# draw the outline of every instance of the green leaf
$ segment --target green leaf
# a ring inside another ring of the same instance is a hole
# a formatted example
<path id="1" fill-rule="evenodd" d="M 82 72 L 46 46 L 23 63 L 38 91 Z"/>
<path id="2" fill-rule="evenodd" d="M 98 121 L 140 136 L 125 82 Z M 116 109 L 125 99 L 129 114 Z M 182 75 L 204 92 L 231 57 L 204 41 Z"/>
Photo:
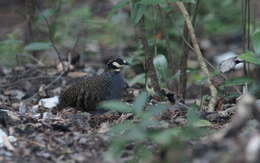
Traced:
<path id="1" fill-rule="evenodd" d="M 14 66 L 16 63 L 16 55 L 23 52 L 23 42 L 19 40 L 12 39 L 8 39 L 6 40 L 0 41 L 0 65 L 10 66 Z"/>
<path id="2" fill-rule="evenodd" d="M 196 121 L 191 125 L 194 127 L 208 127 L 212 125 L 208 120 L 201 119 L 197 121 Z"/>
<path id="3" fill-rule="evenodd" d="M 35 20 L 41 22 L 41 21 L 45 21 L 45 19 L 48 19 L 56 13 L 58 12 L 58 9 L 46 9 L 40 12 L 35 16 Z"/>
<path id="4" fill-rule="evenodd" d="M 146 104 L 147 99 L 148 95 L 147 92 L 143 92 L 137 97 L 136 98 L 133 104 L 133 109 L 136 114 L 137 114 L 141 113 Z"/>
<path id="5" fill-rule="evenodd" d="M 141 0 L 139 3 L 146 5 L 157 5 L 165 3 L 165 0 Z"/>
<path id="6" fill-rule="evenodd" d="M 168 63 L 166 57 L 163 55 L 159 55 L 157 56 L 153 59 L 153 63 L 156 69 L 160 72 L 164 73 L 164 75 L 167 75 L 168 65 Z"/>
<path id="7" fill-rule="evenodd" d="M 256 54 L 260 55 L 260 30 L 259 30 L 255 32 L 252 38 L 253 42 L 253 46 Z"/>
<path id="8" fill-rule="evenodd" d="M 138 126 L 134 126 L 136 127 L 131 128 L 127 134 L 124 136 L 128 138 L 128 140 L 139 140 L 137 141 L 144 140 L 146 138 L 147 134 L 148 133 L 144 131 L 146 130 Z"/>
<path id="9" fill-rule="evenodd" d="M 55 14 L 57 11 L 58 10 L 52 9 L 46 9 L 44 10 L 40 13 L 40 17 L 43 17 L 47 19 L 51 16 Z"/>
<path id="10" fill-rule="evenodd" d="M 199 113 L 196 107 L 194 106 L 189 109 L 188 110 L 187 115 L 186 113 L 187 119 L 187 125 L 189 126 L 193 126 L 193 122 L 194 123 L 200 120 Z"/>
<path id="11" fill-rule="evenodd" d="M 109 101 L 105 101 L 100 103 L 98 107 L 98 108 L 107 109 L 114 111 L 123 112 L 132 112 L 133 110 L 130 106 L 125 103 L 121 102 L 122 101 L 111 100 Z"/>
<path id="12" fill-rule="evenodd" d="M 171 128 L 173 129 L 168 129 L 161 132 L 152 136 L 155 141 L 160 144 L 165 145 L 169 144 L 173 141 L 173 137 L 178 137 L 182 131 L 182 129 L 180 128 Z"/>
<path id="13" fill-rule="evenodd" d="M 17 40 L 10 39 L 6 40 L 0 41 L 0 46 L 5 45 L 13 45 L 20 44 L 21 46 L 22 42 L 21 40 Z"/>
<path id="14" fill-rule="evenodd" d="M 224 82 L 221 86 L 221 88 L 226 87 L 234 86 L 239 85 L 244 85 L 245 83 L 249 84 L 253 82 L 254 80 L 252 78 L 244 77 L 234 77 L 236 78 L 232 78 L 224 81 Z"/>
<path id="15" fill-rule="evenodd" d="M 131 12 L 131 20 L 134 24 L 138 24 L 141 19 L 143 16 L 145 12 L 146 8 L 146 6 L 139 3 L 135 3 L 133 8 Z"/>
<path id="16" fill-rule="evenodd" d="M 154 68 L 155 66 L 157 76 L 159 80 L 160 84 L 165 84 L 165 83 L 169 77 L 168 68 L 168 63 L 166 57 L 163 55 L 160 55 L 156 56 L 153 60 Z"/>
<path id="17" fill-rule="evenodd" d="M 118 160 L 122 154 L 124 150 L 123 149 L 126 144 L 127 144 L 127 140 L 123 137 L 120 137 L 120 139 L 113 140 L 108 149 L 104 154 L 104 158 L 106 161 L 113 162 L 116 160 Z"/>
<path id="18" fill-rule="evenodd" d="M 192 3 L 196 3 L 196 0 L 167 0 L 170 2 L 181 2 Z"/>
<path id="19" fill-rule="evenodd" d="M 136 149 L 137 149 L 135 153 L 136 153 L 136 154 L 135 158 L 136 156 L 138 160 L 141 160 L 136 162 L 147 162 L 147 160 L 151 160 L 153 156 L 153 152 L 151 151 L 150 147 L 145 144 L 137 144 Z"/>
<path id="20" fill-rule="evenodd" d="M 187 125 L 193 127 L 206 127 L 211 126 L 211 123 L 209 121 L 202 119 L 200 119 L 200 115 L 196 107 L 195 106 L 191 107 L 188 111 L 186 117 L 187 115 Z"/>
<path id="21" fill-rule="evenodd" d="M 156 104 L 156 105 L 148 107 L 146 111 L 141 115 L 142 119 L 149 119 L 154 116 L 156 116 L 160 114 L 166 110 L 167 108 L 165 105 L 161 104 Z"/>
<path id="22" fill-rule="evenodd" d="M 133 124 L 133 122 L 129 120 L 125 120 L 124 122 L 117 124 L 112 127 L 111 126 L 110 133 L 109 131 L 110 136 L 118 136 L 123 134 L 123 133 L 131 128 L 133 128 L 135 124 Z"/>
<path id="23" fill-rule="evenodd" d="M 130 0 L 122 0 L 119 2 L 114 6 L 112 8 L 109 14 L 109 15 L 114 14 L 114 13 L 128 5 L 129 1 Z"/>
<path id="24" fill-rule="evenodd" d="M 250 52 L 247 52 L 239 56 L 239 58 L 247 62 L 260 65 L 260 55 L 256 55 L 255 53 L 248 51 Z"/>
<path id="25" fill-rule="evenodd" d="M 56 23 L 52 23 L 51 25 L 50 23 L 49 30 L 50 30 L 49 33 L 51 39 L 54 40 L 55 40 L 55 38 L 57 31 L 57 24 Z"/>
<path id="26" fill-rule="evenodd" d="M 28 44 L 30 45 L 25 46 L 24 50 L 29 51 L 34 51 L 47 50 L 51 48 L 51 43 L 47 42 L 34 42 L 32 43 Z"/>
<path id="27" fill-rule="evenodd" d="M 131 87 L 136 84 L 138 83 L 141 84 L 145 84 L 145 73 L 141 73 L 141 74 L 136 75 L 133 79 L 129 80 L 128 81 L 129 86 Z"/>

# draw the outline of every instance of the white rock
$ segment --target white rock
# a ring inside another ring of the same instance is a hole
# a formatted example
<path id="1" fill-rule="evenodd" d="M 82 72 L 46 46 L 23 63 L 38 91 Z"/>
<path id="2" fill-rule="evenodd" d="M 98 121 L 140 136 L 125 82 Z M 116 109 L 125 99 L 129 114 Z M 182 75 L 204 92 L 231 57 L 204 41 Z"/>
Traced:
<path id="1" fill-rule="evenodd" d="M 32 117 L 34 119 L 38 119 L 42 116 L 41 115 L 40 113 L 35 113 L 37 114 L 32 114 L 31 118 Z"/>
<path id="2" fill-rule="evenodd" d="M 44 107 L 47 108 L 51 109 L 58 105 L 59 101 L 59 97 L 57 96 L 53 96 L 55 97 L 41 99 L 39 102 L 39 105 Z"/>
<path id="3" fill-rule="evenodd" d="M 44 112 L 42 118 L 44 120 L 46 120 L 54 118 L 54 115 L 52 113 L 48 112 Z"/>

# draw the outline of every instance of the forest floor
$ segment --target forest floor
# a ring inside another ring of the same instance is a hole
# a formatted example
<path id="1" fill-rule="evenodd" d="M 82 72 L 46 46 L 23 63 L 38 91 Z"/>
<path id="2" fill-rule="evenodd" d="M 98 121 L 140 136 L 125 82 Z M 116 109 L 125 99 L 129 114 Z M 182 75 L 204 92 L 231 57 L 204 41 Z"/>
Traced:
<path id="1" fill-rule="evenodd" d="M 64 86 L 68 85 L 78 77 L 87 74 L 76 70 L 65 75 L 61 76 L 56 68 L 41 68 L 34 65 L 30 65 L 22 67 L 8 68 L 1 67 L 0 76 L 0 86 L 2 94 L 0 96 L 0 118 L 1 132 L 5 132 L 7 139 L 3 139 L 3 144 L 6 148 L 0 148 L 0 162 L 87 162 L 103 162 L 102 154 L 106 151 L 109 144 L 107 134 L 113 124 L 121 123 L 127 119 L 132 121 L 134 116 L 124 113 L 108 112 L 103 114 L 87 113 L 70 108 L 60 111 L 44 107 L 39 101 L 44 98 L 51 97 L 58 95 Z M 228 129 L 231 131 L 223 131 L 235 111 L 231 109 L 231 111 L 206 113 L 201 112 L 201 117 L 212 122 L 211 129 L 222 135 L 220 139 L 215 139 L 214 136 L 205 137 L 192 143 L 191 150 L 186 151 L 186 155 L 190 155 L 190 160 L 209 160 L 216 163 L 216 157 L 224 156 L 233 161 L 238 161 L 245 160 L 244 143 L 246 143 L 248 138 L 258 134 L 255 126 L 259 125 L 257 121 L 250 122 L 250 128 L 240 133 L 245 124 L 240 124 L 235 121 L 235 127 Z M 168 103 L 168 110 L 161 114 L 158 120 L 166 124 L 170 127 L 183 126 L 186 122 L 186 111 L 182 107 Z M 125 96 L 124 101 L 132 101 L 135 94 L 140 91 L 138 88 L 129 88 Z M 129 156 L 125 155 L 119 162 L 124 162 Z M 94 75 L 97 71 L 92 69 L 88 75 Z M 233 106 L 229 102 L 228 106 Z M 235 134 L 238 130 L 239 134 Z"/>

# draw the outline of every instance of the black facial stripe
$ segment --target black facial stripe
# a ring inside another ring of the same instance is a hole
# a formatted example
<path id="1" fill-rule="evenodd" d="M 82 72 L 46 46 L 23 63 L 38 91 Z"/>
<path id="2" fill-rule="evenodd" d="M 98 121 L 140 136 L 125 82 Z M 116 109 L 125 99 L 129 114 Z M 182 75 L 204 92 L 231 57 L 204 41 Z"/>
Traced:
<path id="1" fill-rule="evenodd" d="M 125 65 L 126 65 L 127 62 L 124 60 L 120 58 L 115 58 L 117 59 L 110 60 L 107 64 L 108 68 L 111 69 L 115 70 L 116 69 L 120 69 Z M 118 67 L 117 65 L 118 63 Z"/>
<path id="2" fill-rule="evenodd" d="M 118 58 L 114 61 L 121 65 L 125 64 L 124 63 L 124 61 L 120 58 Z"/>

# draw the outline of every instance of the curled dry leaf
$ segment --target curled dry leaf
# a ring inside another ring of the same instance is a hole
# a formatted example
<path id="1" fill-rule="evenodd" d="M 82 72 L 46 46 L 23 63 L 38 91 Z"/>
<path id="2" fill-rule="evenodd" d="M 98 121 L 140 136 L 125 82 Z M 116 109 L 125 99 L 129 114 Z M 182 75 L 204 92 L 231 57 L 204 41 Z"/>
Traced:
<path id="1" fill-rule="evenodd" d="M 70 70 L 73 70 L 75 67 L 68 62 L 66 61 L 64 61 L 63 64 L 61 63 L 58 64 L 57 67 L 58 72 L 62 72 Z"/>
<path id="2" fill-rule="evenodd" d="M 1 109 L 0 112 L 1 113 L 6 113 L 6 114 L 11 121 L 16 122 L 21 120 L 18 114 L 15 112 L 8 110 Z"/>
<path id="3" fill-rule="evenodd" d="M 8 150 L 12 151 L 16 150 L 15 149 L 10 142 L 15 142 L 16 140 L 16 138 L 12 136 L 7 136 L 7 135 L 4 131 L 0 129 L 0 147 L 1 147 L 5 146 Z"/>
<path id="4" fill-rule="evenodd" d="M 45 87 L 47 87 L 43 84 L 44 85 L 41 85 L 38 91 L 39 96 L 44 97 L 48 96 L 47 95 L 47 93 Z"/>
<path id="5" fill-rule="evenodd" d="M 109 123 L 107 122 L 103 122 L 105 123 L 102 123 L 100 128 L 98 129 L 98 133 L 102 134 L 108 132 L 110 128 L 109 127 Z"/>
<path id="6" fill-rule="evenodd" d="M 87 73 L 83 72 L 69 72 L 67 76 L 69 77 L 76 78 L 82 77 L 87 75 Z"/>

